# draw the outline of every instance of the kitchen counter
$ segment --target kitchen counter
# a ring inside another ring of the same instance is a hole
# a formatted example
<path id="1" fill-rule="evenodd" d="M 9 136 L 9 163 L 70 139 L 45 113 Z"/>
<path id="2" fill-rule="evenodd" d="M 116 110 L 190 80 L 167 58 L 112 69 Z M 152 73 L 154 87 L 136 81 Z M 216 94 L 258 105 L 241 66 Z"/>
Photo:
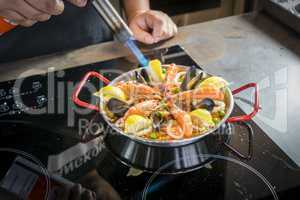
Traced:
<path id="1" fill-rule="evenodd" d="M 203 65 L 204 69 L 211 73 L 223 76 L 231 82 L 232 89 L 248 82 L 256 82 L 260 85 L 261 101 L 262 110 L 255 119 L 259 125 L 281 148 L 285 153 L 289 155 L 296 164 L 300 165 L 300 134 L 298 134 L 300 127 L 298 122 L 300 119 L 300 102 L 297 97 L 299 94 L 297 85 L 300 83 L 300 53 L 299 38 L 294 32 L 265 14 L 248 14 L 182 27 L 179 30 L 179 34 L 174 38 L 162 44 L 152 48 L 167 47 L 176 44 L 182 45 L 198 64 Z M 49 68 L 53 67 L 57 70 L 60 70 L 86 64 L 128 55 L 130 55 L 126 48 L 114 42 L 109 42 L 101 44 L 90 46 L 81 49 L 10 63 L 0 65 L 0 81 L 14 79 L 20 76 L 28 76 L 45 72 Z M 245 98 L 249 99 L 249 93 L 244 93 L 238 103 L 244 111 L 249 111 L 249 101 L 244 101 Z"/>
<path id="2" fill-rule="evenodd" d="M 234 58 L 237 52 L 243 52 L 243 56 L 254 50 L 250 47 L 257 46 L 267 49 L 272 45 L 278 47 L 278 51 L 283 52 L 287 52 L 291 51 L 300 52 L 300 47 L 297 48 L 297 36 L 291 37 L 291 32 L 271 19 L 267 16 L 263 14 L 249 14 L 247 15 L 235 16 L 193 25 L 182 27 L 179 30 L 179 34 L 174 38 L 164 43 L 160 47 L 167 47 L 176 44 L 181 44 L 197 62 L 204 65 L 209 65 L 215 62 L 220 62 L 230 55 Z M 41 69 L 45 71 L 50 67 L 54 67 L 58 70 L 95 62 L 110 59 L 130 54 L 125 47 L 115 42 L 107 42 L 101 44 L 89 46 L 81 49 L 44 56 L 10 63 L 0 64 L 0 80 L 2 81 L 16 78 L 26 70 L 31 70 L 25 75 L 39 74 Z M 273 52 L 268 52 L 269 57 L 277 56 L 275 48 Z M 261 62 L 261 56 L 255 59 Z M 222 66 L 222 71 L 227 68 Z M 271 41 L 272 44 L 266 45 Z M 246 44 L 248 48 L 244 48 Z M 285 44 L 288 47 L 284 48 Z M 259 39 L 259 46 L 257 42 Z M 240 68 L 240 66 L 235 67 Z"/>

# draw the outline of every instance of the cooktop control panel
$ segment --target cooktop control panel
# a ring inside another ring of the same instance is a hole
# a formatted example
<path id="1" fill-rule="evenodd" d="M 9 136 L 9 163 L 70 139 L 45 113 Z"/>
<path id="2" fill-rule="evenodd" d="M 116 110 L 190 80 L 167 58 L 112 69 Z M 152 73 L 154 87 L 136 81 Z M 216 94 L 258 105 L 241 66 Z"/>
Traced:
<path id="1" fill-rule="evenodd" d="M 35 76 L 27 78 L 15 80 L 16 81 L 11 81 L 0 83 L 0 117 L 8 115 L 15 115 L 20 114 L 25 111 L 35 110 L 42 108 L 46 106 L 48 101 L 47 86 L 47 78 L 42 75 L 38 75 L 40 76 Z"/>

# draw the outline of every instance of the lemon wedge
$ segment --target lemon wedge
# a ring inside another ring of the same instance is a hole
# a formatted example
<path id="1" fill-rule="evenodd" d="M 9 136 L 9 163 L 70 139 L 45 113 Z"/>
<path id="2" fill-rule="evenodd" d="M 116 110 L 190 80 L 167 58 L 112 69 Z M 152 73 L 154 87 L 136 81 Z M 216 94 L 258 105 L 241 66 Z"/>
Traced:
<path id="1" fill-rule="evenodd" d="M 118 99 L 124 101 L 127 99 L 125 94 L 120 88 L 113 86 L 109 86 L 111 85 L 107 86 L 106 86 L 100 89 L 100 91 L 95 93 L 94 95 L 101 97 L 102 97 L 106 100 L 108 100 L 113 97 Z"/>
<path id="2" fill-rule="evenodd" d="M 157 59 L 153 60 L 152 59 L 149 63 L 149 70 L 148 70 L 150 74 L 151 78 L 152 76 L 153 81 L 160 82 L 162 82 L 165 78 L 165 73 L 164 75 L 163 70 L 161 62 Z"/>
<path id="3" fill-rule="evenodd" d="M 222 78 L 217 76 L 214 76 L 210 77 L 206 79 L 200 83 L 199 87 L 210 86 L 214 86 L 219 89 L 223 88 L 227 86 L 228 86 L 228 82 Z"/>
<path id="4" fill-rule="evenodd" d="M 152 132 L 152 125 L 151 120 L 150 120 L 139 115 L 130 115 L 125 121 L 125 130 L 124 128 L 125 133 L 130 134 L 132 134 L 138 136 L 142 136 L 148 133 Z"/>
<path id="5" fill-rule="evenodd" d="M 209 126 L 213 126 L 216 124 L 214 124 L 212 116 L 210 112 L 205 109 L 197 109 L 195 110 L 191 112 L 190 111 L 190 116 L 193 117 L 195 117 L 199 119 L 203 122 L 209 125 Z"/>

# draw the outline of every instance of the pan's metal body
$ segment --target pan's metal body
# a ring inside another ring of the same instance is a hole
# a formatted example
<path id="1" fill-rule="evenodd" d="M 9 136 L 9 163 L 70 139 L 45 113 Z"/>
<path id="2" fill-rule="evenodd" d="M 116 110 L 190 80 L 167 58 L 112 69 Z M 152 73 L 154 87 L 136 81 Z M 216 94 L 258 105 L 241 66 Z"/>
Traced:
<path id="1" fill-rule="evenodd" d="M 100 106 L 90 104 L 79 99 L 79 93 L 86 83 L 91 77 L 96 77 L 105 83 L 111 85 L 121 81 L 125 81 L 130 79 L 134 76 L 135 72 L 141 70 L 141 67 L 130 71 L 121 75 L 112 81 L 110 81 L 97 72 L 88 72 L 79 84 L 73 94 L 72 98 L 75 104 L 84 107 L 98 111 L 105 122 L 107 133 L 103 139 L 108 150 L 122 162 L 129 166 L 147 171 L 152 172 L 162 169 L 161 173 L 180 173 L 190 171 L 198 168 L 213 159 L 209 155 L 218 154 L 222 146 L 226 146 L 239 157 L 245 159 L 250 159 L 252 155 L 252 149 L 249 142 L 249 149 L 247 157 L 234 148 L 226 143 L 229 139 L 230 131 L 230 123 L 235 122 L 244 122 L 252 119 L 259 110 L 258 89 L 256 83 L 249 83 L 233 91 L 226 87 L 225 93 L 226 113 L 224 117 L 215 128 L 210 130 L 206 133 L 195 137 L 180 140 L 164 141 L 147 140 L 137 136 L 125 134 L 112 123 L 106 115 L 104 111 L 99 108 L 103 106 L 103 103 L 100 98 Z M 250 114 L 236 117 L 230 117 L 233 110 L 234 104 L 233 94 L 236 94 L 249 88 L 255 88 L 255 101 L 253 106 L 254 108 Z M 252 141 L 253 132 L 250 126 L 246 124 L 248 127 L 249 137 L 249 141 Z"/>
<path id="2" fill-rule="evenodd" d="M 133 140 L 121 134 L 108 134 L 105 138 L 105 144 L 108 150 L 126 165 L 145 171 L 154 172 L 159 170 L 163 173 L 182 173 L 196 169 L 202 166 L 212 160 L 212 157 L 206 155 L 214 155 L 219 154 L 222 149 L 223 144 L 229 139 L 229 130 L 227 125 L 223 124 L 218 130 L 203 137 L 191 141 L 191 143 L 185 144 L 176 143 L 178 144 L 170 146 L 162 145 L 163 146 L 156 145 L 149 145 L 137 140 Z"/>
<path id="3" fill-rule="evenodd" d="M 124 134 L 112 123 L 110 121 L 103 110 L 99 110 L 107 124 L 112 130 L 105 138 L 105 143 L 108 149 L 122 161 L 126 164 L 139 169 L 152 172 L 157 170 L 160 168 L 166 168 L 162 171 L 165 173 L 173 173 L 184 172 L 198 167 L 212 159 L 201 155 L 216 154 L 220 151 L 220 148 L 228 138 L 228 132 L 229 130 L 225 123 L 229 117 L 233 109 L 234 102 L 231 90 L 227 88 L 225 98 L 226 106 L 226 115 L 215 128 L 202 135 L 186 139 L 179 140 L 165 141 L 148 140 L 132 135 Z M 142 70 L 139 68 L 123 74 L 110 82 L 110 86 L 118 82 L 128 80 L 134 75 L 135 71 Z"/>

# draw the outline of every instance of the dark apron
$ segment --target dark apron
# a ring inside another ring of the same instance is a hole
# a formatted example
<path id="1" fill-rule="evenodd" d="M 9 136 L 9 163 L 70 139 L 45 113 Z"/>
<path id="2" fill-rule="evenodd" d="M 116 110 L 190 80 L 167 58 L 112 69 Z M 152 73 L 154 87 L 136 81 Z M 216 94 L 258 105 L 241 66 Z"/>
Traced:
<path id="1" fill-rule="evenodd" d="M 53 16 L 48 22 L 40 22 L 29 28 L 19 27 L 0 37 L 0 62 L 5 62 L 38 56 L 46 54 L 74 49 L 101 42 L 107 41 L 112 39 L 111 32 L 102 19 L 95 11 L 91 4 L 84 8 L 78 8 L 66 2 L 64 14 L 57 16 Z"/>

